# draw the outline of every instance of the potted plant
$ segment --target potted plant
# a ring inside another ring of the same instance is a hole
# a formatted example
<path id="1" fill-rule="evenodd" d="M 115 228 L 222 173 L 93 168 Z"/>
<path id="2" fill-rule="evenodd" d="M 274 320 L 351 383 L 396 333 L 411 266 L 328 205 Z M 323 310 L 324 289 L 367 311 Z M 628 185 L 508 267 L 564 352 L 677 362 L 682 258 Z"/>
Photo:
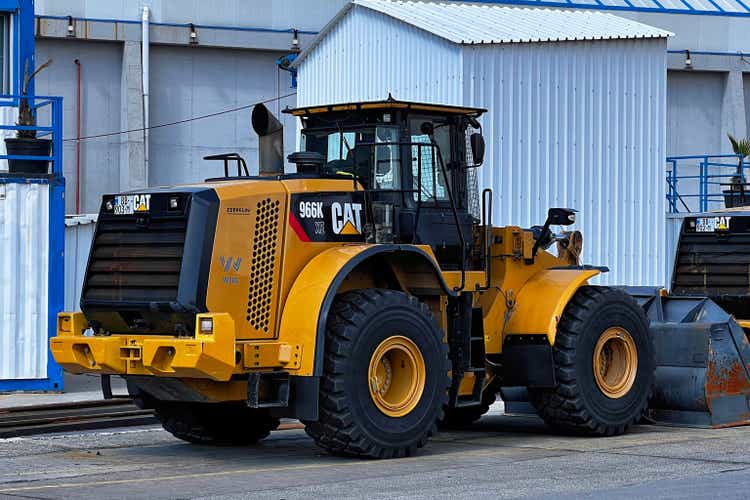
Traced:
<path id="1" fill-rule="evenodd" d="M 9 137 L 5 139 L 7 155 L 28 156 L 51 156 L 52 150 L 52 139 L 37 138 L 37 130 L 18 130 L 15 138 Z M 36 115 L 30 106 L 27 93 L 30 84 L 38 73 L 52 63 L 51 59 L 40 66 L 32 73 L 28 74 L 28 59 L 25 64 L 23 82 L 19 107 L 19 116 L 17 125 L 31 127 L 36 126 Z M 30 160 L 8 159 L 9 173 L 47 174 L 49 167 L 49 161 L 43 160 Z"/>
<path id="2" fill-rule="evenodd" d="M 746 186 L 743 168 L 744 159 L 750 154 L 750 139 L 737 139 L 730 134 L 728 135 L 734 154 L 738 155 L 738 163 L 736 172 L 732 177 L 730 183 L 730 190 L 724 190 L 725 207 L 729 208 L 746 205 Z"/>

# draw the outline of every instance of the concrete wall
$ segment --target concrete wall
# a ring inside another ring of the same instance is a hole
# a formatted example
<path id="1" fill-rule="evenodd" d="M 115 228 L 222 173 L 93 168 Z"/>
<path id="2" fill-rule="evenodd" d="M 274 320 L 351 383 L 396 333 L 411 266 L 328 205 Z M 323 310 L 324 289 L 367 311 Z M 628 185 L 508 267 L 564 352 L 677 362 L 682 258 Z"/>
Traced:
<path id="1" fill-rule="evenodd" d="M 294 28 L 317 31 L 345 4 L 346 0 L 157 0 L 36 0 L 36 13 L 47 15 L 136 20 L 140 20 L 142 5 L 148 5 L 152 12 L 152 20 L 156 22 L 173 23 L 191 23 L 209 25 L 247 26 L 280 29 Z"/>
<path id="2" fill-rule="evenodd" d="M 53 65 L 37 77 L 37 92 L 42 95 L 58 95 L 63 97 L 63 137 L 69 139 L 76 138 L 77 67 L 74 61 L 78 59 L 81 65 L 81 136 L 120 130 L 122 45 L 114 43 L 90 43 L 72 40 L 51 41 L 42 39 L 36 42 L 36 55 L 38 62 L 50 58 L 54 60 Z M 81 195 L 80 204 L 81 212 L 98 212 L 100 194 L 119 191 L 119 175 L 121 138 L 116 135 L 81 142 Z M 70 213 L 75 211 L 76 159 L 76 141 L 65 141 L 64 146 L 64 175 L 67 181 L 66 211 Z"/>
<path id="3" fill-rule="evenodd" d="M 750 18 L 719 16 L 624 12 L 618 14 L 675 33 L 668 41 L 668 49 L 673 52 L 669 55 L 668 64 L 670 71 L 669 93 L 676 94 L 669 97 L 669 116 L 681 116 L 693 118 L 675 123 L 668 121 L 668 154 L 679 155 L 693 154 L 699 146 L 707 147 L 699 154 L 722 154 L 731 153 L 731 147 L 726 138 L 727 133 L 745 137 L 750 129 L 750 95 L 743 91 L 743 82 L 750 73 L 750 58 L 740 56 L 750 52 Z M 691 50 L 691 66 L 686 66 L 686 55 L 685 50 Z M 709 122 L 705 122 L 697 109 L 703 109 Z M 706 72 L 717 73 L 710 76 Z"/>
<path id="4" fill-rule="evenodd" d="M 260 51 L 157 46 L 152 48 L 151 61 L 151 103 L 150 124 L 155 125 L 241 106 L 279 95 L 292 93 L 290 73 L 278 70 L 274 61 L 284 53 Z M 250 125 L 250 109 L 240 111 L 178 125 L 151 130 L 149 181 L 151 185 L 198 181 L 223 174 L 222 162 L 204 161 L 202 156 L 236 151 L 246 159 L 251 173 L 258 173 L 257 152 L 258 140 Z M 285 148 L 290 154 L 294 147 L 294 119 L 289 115 L 282 115 L 278 112 L 288 105 L 293 106 L 296 100 L 292 97 L 269 105 L 270 109 L 279 115 L 286 128 Z"/>
<path id="5" fill-rule="evenodd" d="M 708 15 L 669 14 L 644 12 L 609 11 L 611 14 L 637 20 L 646 24 L 668 30 L 675 34 L 668 42 L 668 49 L 679 50 L 686 49 L 708 51 L 735 52 L 747 52 L 750 47 L 750 32 L 748 28 L 749 18 Z"/>
<path id="6" fill-rule="evenodd" d="M 721 134 L 722 102 L 727 73 L 711 72 L 668 71 L 668 82 L 667 155 L 698 155 L 725 150 L 727 139 Z"/>

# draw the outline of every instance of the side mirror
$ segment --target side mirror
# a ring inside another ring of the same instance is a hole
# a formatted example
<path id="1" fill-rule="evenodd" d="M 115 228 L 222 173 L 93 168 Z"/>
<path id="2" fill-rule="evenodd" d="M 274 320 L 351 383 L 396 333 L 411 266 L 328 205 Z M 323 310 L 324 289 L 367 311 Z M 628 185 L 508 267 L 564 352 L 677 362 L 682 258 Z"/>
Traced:
<path id="1" fill-rule="evenodd" d="M 549 229 L 551 225 L 560 225 L 565 226 L 573 224 L 575 222 L 577 210 L 566 208 L 550 208 L 548 211 L 548 216 L 538 236 L 532 249 L 532 259 L 535 257 L 540 247 L 552 242 L 552 233 Z"/>
<path id="2" fill-rule="evenodd" d="M 549 208 L 547 218 L 548 224 L 545 225 L 561 225 L 565 226 L 570 225 L 575 223 L 576 219 L 576 210 L 572 209 L 564 208 Z"/>
<path id="3" fill-rule="evenodd" d="M 483 137 L 481 133 L 472 133 L 470 137 L 470 143 L 474 165 L 474 166 L 478 166 L 482 165 L 484 159 L 485 149 L 485 143 Z"/>

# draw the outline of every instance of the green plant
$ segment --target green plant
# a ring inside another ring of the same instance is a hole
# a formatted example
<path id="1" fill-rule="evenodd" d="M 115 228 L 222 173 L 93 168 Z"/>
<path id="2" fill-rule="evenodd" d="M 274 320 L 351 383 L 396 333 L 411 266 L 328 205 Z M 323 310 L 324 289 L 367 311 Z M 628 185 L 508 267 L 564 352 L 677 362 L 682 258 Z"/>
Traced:
<path id="1" fill-rule="evenodd" d="M 748 156 L 750 156 L 750 138 L 738 139 L 731 135 L 732 134 L 727 134 L 729 139 L 732 146 L 733 151 L 739 158 L 736 175 L 741 176 L 743 175 L 742 166 L 744 159 Z"/>
<path id="2" fill-rule="evenodd" d="M 49 59 L 30 74 L 28 72 L 28 60 L 26 60 L 24 67 L 24 77 L 21 92 L 21 97 L 19 105 L 19 117 L 17 125 L 22 126 L 27 126 L 31 127 L 36 125 L 36 117 L 28 101 L 27 95 L 29 85 L 37 74 L 52 63 L 52 59 Z M 22 138 L 36 138 L 36 130 L 17 130 L 17 137 Z"/>

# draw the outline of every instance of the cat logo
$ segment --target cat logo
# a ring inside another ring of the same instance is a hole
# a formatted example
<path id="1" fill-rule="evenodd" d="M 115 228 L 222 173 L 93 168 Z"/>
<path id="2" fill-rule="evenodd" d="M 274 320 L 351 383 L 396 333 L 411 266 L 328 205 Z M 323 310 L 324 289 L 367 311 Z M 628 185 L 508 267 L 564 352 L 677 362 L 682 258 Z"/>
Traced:
<path id="1" fill-rule="evenodd" d="M 133 196 L 134 200 L 134 212 L 148 212 L 150 209 L 150 194 L 141 194 L 139 195 L 137 194 Z"/>
<path id="2" fill-rule="evenodd" d="M 340 235 L 358 235 L 362 233 L 362 224 L 361 220 L 362 204 L 358 203 L 344 202 L 343 204 L 338 202 L 333 202 L 331 205 L 332 229 L 335 234 Z"/>

